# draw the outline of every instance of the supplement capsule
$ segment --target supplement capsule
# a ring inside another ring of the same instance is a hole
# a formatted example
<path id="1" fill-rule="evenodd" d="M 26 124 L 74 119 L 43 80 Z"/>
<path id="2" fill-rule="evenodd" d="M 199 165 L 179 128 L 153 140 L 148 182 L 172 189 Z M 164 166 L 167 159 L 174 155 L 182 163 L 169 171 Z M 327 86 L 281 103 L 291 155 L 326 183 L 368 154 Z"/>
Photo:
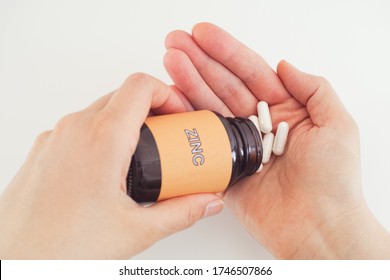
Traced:
<path id="1" fill-rule="evenodd" d="M 259 124 L 259 120 L 257 116 L 253 115 L 249 116 L 248 119 L 252 121 L 258 130 L 261 138 L 262 138 L 262 136 Z"/>
<path id="2" fill-rule="evenodd" d="M 257 104 L 257 108 L 259 121 L 261 131 L 265 133 L 270 133 L 272 130 L 272 121 L 268 105 L 265 101 L 261 101 Z"/>
<path id="3" fill-rule="evenodd" d="M 277 130 L 274 141 L 273 146 L 273 152 L 274 154 L 279 156 L 283 154 L 285 149 L 286 144 L 289 130 L 289 126 L 287 122 L 280 122 L 278 125 Z"/>
<path id="4" fill-rule="evenodd" d="M 274 138 L 274 134 L 272 133 L 268 133 L 264 135 L 263 140 L 263 154 L 262 163 L 265 164 L 269 162 L 271 156 L 273 144 Z"/>

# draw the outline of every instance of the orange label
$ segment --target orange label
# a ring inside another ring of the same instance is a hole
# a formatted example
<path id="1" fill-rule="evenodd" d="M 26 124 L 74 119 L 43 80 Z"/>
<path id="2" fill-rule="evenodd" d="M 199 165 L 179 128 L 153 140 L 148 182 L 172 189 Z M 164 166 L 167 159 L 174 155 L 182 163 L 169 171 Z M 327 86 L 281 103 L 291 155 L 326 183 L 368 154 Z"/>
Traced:
<path id="1" fill-rule="evenodd" d="M 151 117 L 146 119 L 146 123 L 154 136 L 160 156 L 162 177 L 161 190 L 158 201 L 173 197 L 189 194 L 210 192 L 214 193 L 224 191 L 228 185 L 231 177 L 232 169 L 232 165 L 231 148 L 227 133 L 220 119 L 212 111 L 197 111 L 191 112 Z"/>

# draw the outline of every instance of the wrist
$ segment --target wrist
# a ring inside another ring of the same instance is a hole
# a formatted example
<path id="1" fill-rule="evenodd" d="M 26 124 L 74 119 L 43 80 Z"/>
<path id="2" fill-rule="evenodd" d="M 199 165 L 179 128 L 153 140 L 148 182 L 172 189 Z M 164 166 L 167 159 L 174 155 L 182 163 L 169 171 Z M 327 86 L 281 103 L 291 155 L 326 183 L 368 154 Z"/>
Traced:
<path id="1" fill-rule="evenodd" d="M 347 212 L 341 215 L 336 215 L 319 225 L 314 226 L 312 231 L 302 244 L 290 258 L 295 259 L 386 259 L 390 258 L 390 235 L 379 223 L 364 203 Z"/>

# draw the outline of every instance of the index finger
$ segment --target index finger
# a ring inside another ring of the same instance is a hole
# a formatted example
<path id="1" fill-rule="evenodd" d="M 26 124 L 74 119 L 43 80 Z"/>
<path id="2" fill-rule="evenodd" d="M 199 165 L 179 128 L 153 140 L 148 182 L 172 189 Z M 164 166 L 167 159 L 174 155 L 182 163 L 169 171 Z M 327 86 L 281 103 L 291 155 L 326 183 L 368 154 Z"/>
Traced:
<path id="1" fill-rule="evenodd" d="M 279 103 L 290 97 L 291 97 L 285 88 L 275 72 L 266 62 L 262 57 L 255 52 L 244 45 L 227 32 L 216 26 L 210 23 L 199 23 L 192 29 L 192 35 L 196 43 L 210 56 L 222 64 L 242 80 L 245 84 L 259 100 L 264 100 L 271 104 Z"/>
<path id="2" fill-rule="evenodd" d="M 111 124 L 120 126 L 123 130 L 128 132 L 130 131 L 139 132 L 140 128 L 145 120 L 150 110 L 151 109 L 155 109 L 160 113 L 172 113 L 185 112 L 186 108 L 182 101 L 169 86 L 157 79 L 146 74 L 141 73 L 137 73 L 130 76 L 114 93 L 104 108 L 100 112 L 101 114 L 109 116 L 109 120 Z"/>

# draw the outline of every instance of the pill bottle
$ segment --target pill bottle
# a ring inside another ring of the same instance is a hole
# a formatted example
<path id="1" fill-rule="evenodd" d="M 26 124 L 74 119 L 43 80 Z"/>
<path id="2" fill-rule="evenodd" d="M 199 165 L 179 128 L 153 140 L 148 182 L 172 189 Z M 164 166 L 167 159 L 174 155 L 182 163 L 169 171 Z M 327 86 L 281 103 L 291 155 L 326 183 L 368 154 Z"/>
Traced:
<path id="1" fill-rule="evenodd" d="M 148 117 L 141 128 L 139 142 L 132 158 L 127 178 L 127 194 L 138 202 L 153 202 L 184 195 L 198 193 L 215 193 L 222 192 L 244 176 L 248 176 L 256 172 L 260 166 L 262 159 L 262 142 L 260 134 L 255 125 L 249 119 L 224 117 L 212 111 L 203 110 L 199 111 Z"/>

